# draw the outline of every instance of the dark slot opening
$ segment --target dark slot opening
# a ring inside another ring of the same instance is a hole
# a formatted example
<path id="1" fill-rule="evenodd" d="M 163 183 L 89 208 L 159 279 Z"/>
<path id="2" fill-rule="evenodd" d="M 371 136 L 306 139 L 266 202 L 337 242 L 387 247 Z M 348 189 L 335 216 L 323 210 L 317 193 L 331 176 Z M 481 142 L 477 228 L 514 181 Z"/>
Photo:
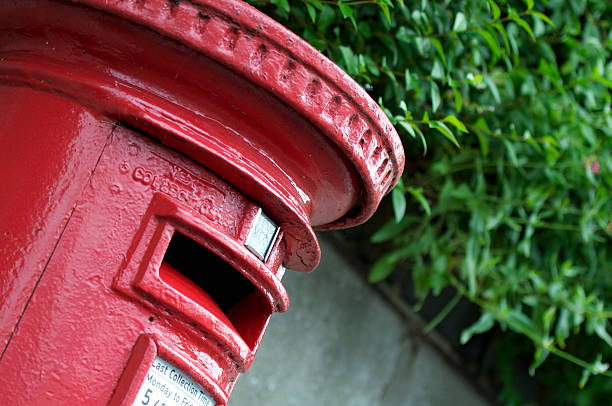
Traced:
<path id="1" fill-rule="evenodd" d="M 256 344 L 270 314 L 269 305 L 262 294 L 249 279 L 220 257 L 197 242 L 179 232 L 175 232 L 166 251 L 160 271 L 161 278 L 171 286 L 196 302 L 205 307 L 224 322 L 230 321 L 231 325 L 251 348 Z"/>
<path id="2" fill-rule="evenodd" d="M 165 254 L 164 261 L 168 263 L 179 272 L 200 287 L 214 300 L 223 312 L 227 311 L 250 293 L 256 290 L 251 281 L 214 253 L 193 240 L 176 231 Z"/>

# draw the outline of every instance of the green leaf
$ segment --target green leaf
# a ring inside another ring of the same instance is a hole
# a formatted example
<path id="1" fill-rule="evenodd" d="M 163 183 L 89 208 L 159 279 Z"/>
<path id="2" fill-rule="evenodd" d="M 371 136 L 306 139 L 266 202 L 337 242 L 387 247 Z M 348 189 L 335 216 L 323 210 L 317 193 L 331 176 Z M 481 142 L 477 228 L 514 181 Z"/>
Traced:
<path id="1" fill-rule="evenodd" d="M 489 77 L 488 75 L 484 77 L 484 80 L 495 100 L 497 104 L 501 103 L 501 98 L 497 86 L 490 76 Z"/>
<path id="2" fill-rule="evenodd" d="M 514 146 L 511 142 L 506 139 L 503 139 L 503 143 L 506 149 L 510 162 L 514 167 L 518 167 L 519 165 L 517 157 L 516 150 Z"/>
<path id="3" fill-rule="evenodd" d="M 429 124 L 430 120 L 429 119 L 429 115 L 427 111 L 426 110 L 423 114 L 421 121 L 424 123 Z"/>
<path id="4" fill-rule="evenodd" d="M 389 8 L 387 5 L 383 4 L 379 4 L 379 6 L 383 12 L 388 22 L 391 22 L 391 17 L 390 13 Z"/>
<path id="5" fill-rule="evenodd" d="M 462 111 L 462 107 L 463 99 L 461 93 L 458 88 L 453 87 L 452 89 L 453 91 L 455 107 L 456 112 L 459 113 Z"/>
<path id="6" fill-rule="evenodd" d="M 350 19 L 356 29 L 357 29 L 357 25 L 356 21 L 354 17 L 353 11 L 351 7 L 341 1 L 338 2 L 338 7 L 343 18 L 346 19 Z"/>
<path id="7" fill-rule="evenodd" d="M 396 186 L 392 191 L 391 195 L 392 199 L 392 204 L 396 223 L 399 223 L 403 218 L 405 214 L 406 210 L 406 200 L 404 192 L 402 187 Z"/>
<path id="8" fill-rule="evenodd" d="M 432 81 L 430 85 L 430 90 L 432 107 L 432 111 L 435 113 L 439 107 L 441 99 L 440 98 L 440 92 L 438 87 L 436 83 Z"/>
<path id="9" fill-rule="evenodd" d="M 569 320 L 570 312 L 566 307 L 560 310 L 558 319 L 556 325 L 555 335 L 557 342 L 561 348 L 565 348 L 565 340 L 569 337 L 570 333 L 570 329 Z"/>
<path id="10" fill-rule="evenodd" d="M 535 340 L 539 341 L 540 335 L 537 327 L 533 321 L 528 317 L 519 309 L 512 309 L 505 315 L 504 319 L 509 325 L 512 330 L 518 333 L 523 334 Z"/>
<path id="11" fill-rule="evenodd" d="M 450 123 L 462 132 L 467 133 L 468 131 L 464 124 L 455 116 L 454 115 L 450 115 L 441 120 L 444 122 Z"/>
<path id="12" fill-rule="evenodd" d="M 533 361 L 529 368 L 529 375 L 534 376 L 537 368 L 542 365 L 542 364 L 547 358 L 550 353 L 551 352 L 547 349 L 542 347 L 538 347 L 535 352 Z"/>
<path id="13" fill-rule="evenodd" d="M 416 138 L 417 135 L 414 129 L 409 121 L 403 120 L 399 120 L 398 123 L 398 125 L 408 132 L 408 133 L 412 138 Z"/>
<path id="14" fill-rule="evenodd" d="M 588 369 L 584 369 L 582 373 L 581 378 L 578 385 L 580 389 L 583 389 L 586 385 L 591 375 L 591 371 Z"/>
<path id="15" fill-rule="evenodd" d="M 390 240 L 396 236 L 400 233 L 409 225 L 421 219 L 415 216 L 405 216 L 399 223 L 392 219 L 387 222 L 370 237 L 370 242 L 375 243 L 380 243 L 385 242 Z"/>
<path id="16" fill-rule="evenodd" d="M 436 59 L 433 64 L 432 70 L 431 72 L 431 76 L 436 79 L 440 79 L 444 78 L 445 74 L 444 69 L 441 63 Z"/>
<path id="17" fill-rule="evenodd" d="M 374 78 L 370 80 L 377 80 L 377 79 L 380 75 L 380 71 L 378 67 L 371 57 L 367 56 L 364 56 L 365 62 L 366 67 L 368 72 L 372 74 Z"/>
<path id="18" fill-rule="evenodd" d="M 550 329 L 555 318 L 555 317 L 557 310 L 556 306 L 551 306 L 543 313 L 542 318 L 542 322 L 543 328 L 546 332 L 550 331 Z"/>
<path id="19" fill-rule="evenodd" d="M 596 322 L 594 330 L 597 335 L 598 336 L 608 344 L 608 346 L 612 347 L 612 338 L 606 329 L 606 321 L 608 320 L 601 318 L 603 319 L 600 319 Z"/>
<path id="20" fill-rule="evenodd" d="M 492 314 L 488 312 L 484 312 L 476 322 L 469 327 L 463 330 L 460 337 L 460 342 L 464 345 L 471 339 L 473 335 L 480 334 L 488 331 L 493 327 L 495 322 L 495 318 Z"/>
<path id="21" fill-rule="evenodd" d="M 604 77 L 598 72 L 595 70 L 592 75 L 592 78 L 596 81 L 600 83 L 610 89 L 612 89 L 612 80 Z"/>
<path id="22" fill-rule="evenodd" d="M 454 188 L 451 193 L 452 197 L 463 200 L 468 200 L 472 199 L 474 195 L 473 194 L 471 190 L 465 183 L 461 183 L 458 187 Z"/>
<path id="23" fill-rule="evenodd" d="M 498 20 L 500 18 L 501 14 L 500 8 L 499 7 L 494 0 L 488 0 L 488 3 L 490 7 L 493 14 L 494 20 Z"/>
<path id="24" fill-rule="evenodd" d="M 271 2 L 277 6 L 280 9 L 287 13 L 291 12 L 290 11 L 290 7 L 288 1 L 289 0 L 271 0 Z"/>
<path id="25" fill-rule="evenodd" d="M 477 291 L 477 273 L 480 245 L 478 240 L 475 234 L 471 234 L 465 243 L 465 257 L 462 265 L 462 272 L 467 280 L 467 285 L 468 291 L 471 296 L 475 296 Z M 474 216 L 478 216 L 478 213 L 474 213 Z"/>
<path id="26" fill-rule="evenodd" d="M 307 9 L 307 11 L 310 17 L 312 22 L 315 23 L 317 14 L 315 9 L 313 5 L 307 2 L 305 5 Z"/>
<path id="27" fill-rule="evenodd" d="M 418 82 L 418 80 L 415 75 L 411 73 L 409 69 L 407 68 L 404 73 L 405 85 L 405 90 L 408 91 L 417 88 Z"/>
<path id="28" fill-rule="evenodd" d="M 497 40 L 491 33 L 485 30 L 479 29 L 481 30 L 477 30 L 477 31 L 483 38 L 488 45 L 491 50 L 494 57 L 494 58 L 498 58 L 498 57 L 501 53 Z"/>
<path id="29" fill-rule="evenodd" d="M 455 18 L 452 30 L 456 32 L 461 32 L 466 31 L 467 27 L 467 21 L 465 16 L 462 12 L 458 12 L 455 17 Z"/>
<path id="30" fill-rule="evenodd" d="M 506 52 L 510 53 L 511 49 L 506 30 L 504 26 L 500 23 L 497 23 L 492 26 L 498 31 L 498 32 L 502 38 Z"/>
<path id="31" fill-rule="evenodd" d="M 438 131 L 454 144 L 455 146 L 459 148 L 460 146 L 456 138 L 450 129 L 443 123 L 439 121 L 432 121 L 429 123 L 429 127 L 437 130 Z"/>
<path id="32" fill-rule="evenodd" d="M 525 30 L 529 35 L 533 42 L 534 40 L 535 42 L 535 36 L 532 29 L 531 28 L 528 23 L 519 16 L 515 14 L 508 16 L 512 19 L 511 20 L 515 22 Z"/>
<path id="33" fill-rule="evenodd" d="M 579 385 L 580 388 L 584 388 L 589 379 L 591 375 L 597 375 L 606 372 L 609 368 L 609 364 L 602 362 L 602 355 L 600 352 L 597 356 L 595 361 L 589 365 L 589 367 L 584 369 Z"/>
<path id="34" fill-rule="evenodd" d="M 380 282 L 389 276 L 399 261 L 403 260 L 403 259 L 416 254 L 422 248 L 417 244 L 413 245 L 403 246 L 395 250 L 383 255 L 380 259 L 376 261 L 370 270 L 368 277 L 369 282 L 374 283 Z"/>
<path id="35" fill-rule="evenodd" d="M 393 83 L 397 83 L 397 80 L 392 70 L 392 69 L 389 68 L 386 57 L 383 57 L 381 63 L 381 70 L 391 79 Z"/>
<path id="36" fill-rule="evenodd" d="M 555 25 L 554 23 L 549 17 L 544 14 L 540 12 L 535 11 L 531 11 L 530 14 L 538 18 L 548 24 L 554 27 Z"/>
<path id="37" fill-rule="evenodd" d="M 529 10 L 533 9 L 534 5 L 534 0 L 524 0 L 525 4 L 526 2 L 527 10 Z"/>
<path id="38" fill-rule="evenodd" d="M 438 54 L 444 65 L 445 66 L 447 66 L 447 63 L 444 51 L 441 42 L 436 38 L 434 38 L 430 37 L 429 40 L 434 47 L 438 53 Z"/>
<path id="39" fill-rule="evenodd" d="M 411 194 L 419 203 L 422 207 L 428 216 L 432 215 L 431 214 L 431 208 L 428 201 L 427 200 L 423 194 L 422 188 L 417 188 L 409 187 L 408 189 L 407 187 L 407 192 Z"/>
<path id="40" fill-rule="evenodd" d="M 410 121 L 410 125 L 418 135 L 423 147 L 423 154 L 424 156 L 427 152 L 427 143 L 425 139 L 424 135 L 420 129 L 415 123 L 411 122 Z"/>
<path id="41" fill-rule="evenodd" d="M 321 12 L 318 18 L 318 26 L 321 30 L 325 31 L 336 22 L 336 13 L 332 7 L 326 4 L 322 6 Z M 314 4 L 320 4 L 319 2 Z"/>
<path id="42" fill-rule="evenodd" d="M 359 34 L 363 36 L 364 38 L 368 39 L 372 38 L 372 34 L 370 24 L 366 21 L 360 21 L 358 24 L 358 30 Z"/>
<path id="43" fill-rule="evenodd" d="M 371 283 L 378 283 L 384 280 L 391 274 L 394 269 L 396 265 L 396 261 L 393 255 L 385 255 L 378 259 L 374 264 L 370 270 L 368 277 L 368 281 Z"/>
<path id="44" fill-rule="evenodd" d="M 359 66 L 357 58 L 353 52 L 351 48 L 343 46 L 338 46 L 341 53 L 349 74 L 357 74 L 359 71 Z"/>
<path id="45" fill-rule="evenodd" d="M 338 5 L 341 14 L 344 19 L 353 17 L 353 11 L 351 7 L 339 0 Z"/>

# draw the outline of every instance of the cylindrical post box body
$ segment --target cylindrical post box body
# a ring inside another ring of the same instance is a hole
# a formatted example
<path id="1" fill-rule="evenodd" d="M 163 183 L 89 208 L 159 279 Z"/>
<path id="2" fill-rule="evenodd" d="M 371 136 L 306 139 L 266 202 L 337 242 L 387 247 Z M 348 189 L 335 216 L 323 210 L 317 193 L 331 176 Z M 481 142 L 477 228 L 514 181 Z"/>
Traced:
<path id="1" fill-rule="evenodd" d="M 225 405 L 237 378 L 251 364 L 272 313 L 286 310 L 290 301 L 280 280 L 285 270 L 311 271 L 319 261 L 319 249 L 313 230 L 343 227 L 365 221 L 397 180 L 404 164 L 400 141 L 382 112 L 354 82 L 308 45 L 251 7 L 236 1 L 117 0 L 21 0 L 0 3 L 0 134 L 4 147 L 0 152 L 0 182 L 5 188 L 0 203 L 0 365 L 3 371 L 0 404 Z"/>

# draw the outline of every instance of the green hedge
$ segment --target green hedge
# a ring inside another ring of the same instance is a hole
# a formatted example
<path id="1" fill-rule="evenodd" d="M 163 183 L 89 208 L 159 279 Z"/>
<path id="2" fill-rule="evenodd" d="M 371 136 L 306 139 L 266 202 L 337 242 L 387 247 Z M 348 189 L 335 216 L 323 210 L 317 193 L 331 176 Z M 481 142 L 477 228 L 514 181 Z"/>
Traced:
<path id="1" fill-rule="evenodd" d="M 612 376 L 608 364 L 612 340 L 608 321 L 612 315 L 612 118 L 611 109 L 612 65 L 610 54 L 612 42 L 612 6 L 608 0 L 493 1 L 461 0 L 432 1 L 370 0 L 319 1 L 253 0 L 254 4 L 310 42 L 357 80 L 381 105 L 406 142 L 407 166 L 402 182 L 391 192 L 395 217 L 372 236 L 372 242 L 389 244 L 392 248 L 373 265 L 369 280 L 379 282 L 393 272 L 411 272 L 417 296 L 423 298 L 449 285 L 482 309 L 481 319 L 462 333 L 462 342 L 497 325 L 529 338 L 535 354 L 530 370 L 532 374 L 551 354 L 567 361 L 559 371 L 559 379 L 571 378 L 574 365 L 580 366 L 583 375 L 563 387 L 571 404 L 585 404 L 611 388 L 608 383 L 591 390 L 593 397 L 581 402 L 572 388 L 584 387 L 591 375 Z M 517 401 L 510 387 L 502 397 L 509 405 Z M 588 343 L 588 351 L 574 343 Z"/>

